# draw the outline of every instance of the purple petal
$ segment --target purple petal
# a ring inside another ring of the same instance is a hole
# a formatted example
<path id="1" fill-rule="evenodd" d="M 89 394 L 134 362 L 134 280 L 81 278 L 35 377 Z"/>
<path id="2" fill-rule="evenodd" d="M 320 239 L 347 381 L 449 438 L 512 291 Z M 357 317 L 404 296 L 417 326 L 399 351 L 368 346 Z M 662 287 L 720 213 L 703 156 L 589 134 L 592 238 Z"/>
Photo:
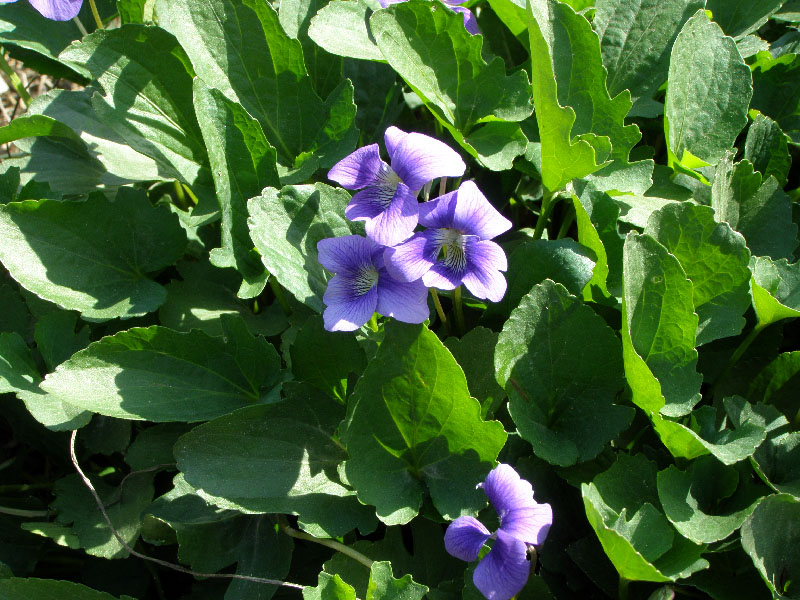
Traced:
<path id="1" fill-rule="evenodd" d="M 386 205 L 384 188 L 370 187 L 355 195 L 346 209 L 345 213 L 349 219 L 366 221 L 365 227 L 367 236 L 372 240 L 385 246 L 391 246 L 401 243 L 411 236 L 418 221 L 419 204 L 416 197 L 416 193 L 400 182 L 395 190 L 391 200 Z"/>
<path id="2" fill-rule="evenodd" d="M 534 501 L 532 486 L 528 481 L 521 479 L 514 469 L 508 465 L 502 463 L 490 472 L 482 486 L 488 497 L 501 519 L 501 530 L 527 543 L 537 545 L 541 544 L 546 537 L 552 522 L 552 510 L 548 504 L 539 504 Z"/>
<path id="3" fill-rule="evenodd" d="M 511 228 L 511 222 L 500 214 L 488 201 L 473 182 L 467 180 L 457 190 L 444 195 L 424 204 L 420 209 L 419 223 L 427 227 L 452 228 L 465 234 L 478 236 L 482 240 L 492 239 Z"/>
<path id="4" fill-rule="evenodd" d="M 444 545 L 448 553 L 455 557 L 470 563 L 477 559 L 481 549 L 491 535 L 488 529 L 474 517 L 464 516 L 456 519 L 448 526 L 444 536 Z"/>
<path id="5" fill-rule="evenodd" d="M 389 316 L 406 323 L 421 323 L 429 317 L 429 311 L 427 303 L 427 289 L 421 281 L 407 282 L 395 281 L 385 269 L 380 274 L 378 285 L 378 291 L 377 312 L 385 316 Z"/>
<path id="6" fill-rule="evenodd" d="M 461 285 L 464 273 L 464 271 L 455 269 L 445 264 L 441 261 L 437 261 L 431 269 L 422 276 L 422 281 L 426 286 L 444 290 L 452 290 Z"/>
<path id="7" fill-rule="evenodd" d="M 448 146 L 442 142 L 426 135 L 418 133 L 409 133 L 403 138 L 389 151 L 392 168 L 406 185 L 412 190 L 417 192 L 428 182 L 440 177 L 458 177 L 463 175 L 466 167 L 460 156 Z"/>
<path id="8" fill-rule="evenodd" d="M 525 543 L 499 530 L 497 534 L 497 538 L 491 550 L 476 567 L 473 576 L 473 580 L 476 586 L 488 600 L 508 600 L 520 592 L 526 584 L 529 576 L 531 563 L 527 558 L 527 547 Z"/>
<path id="9" fill-rule="evenodd" d="M 512 223 L 498 212 L 489 202 L 472 181 L 466 181 L 458 189 L 455 197 L 447 202 L 455 204 L 453 222 L 452 226 L 466 234 L 476 235 L 483 240 L 489 240 L 503 233 L 511 228 Z"/>
<path id="10" fill-rule="evenodd" d="M 465 28 L 470 34 L 475 35 L 480 33 L 475 15 L 467 8 L 459 6 L 454 6 L 449 0 L 444 0 L 447 5 L 455 12 L 463 14 Z"/>
<path id="11" fill-rule="evenodd" d="M 335 273 L 352 274 L 364 265 L 373 264 L 372 255 L 376 246 L 372 241 L 357 235 L 323 239 L 317 243 L 318 257 L 319 262 L 329 271 Z"/>
<path id="12" fill-rule="evenodd" d="M 440 228 L 452 228 L 455 216 L 457 191 L 453 191 L 436 198 L 428 202 L 423 203 L 420 207 L 419 223 L 425 227 Z"/>
<path id="13" fill-rule="evenodd" d="M 468 262 L 467 271 L 463 277 L 463 283 L 476 298 L 487 299 L 493 302 L 499 302 L 505 294 L 507 286 L 505 278 L 500 271 L 507 271 L 507 260 L 504 251 L 495 243 L 491 241 L 478 241 L 473 238 L 468 238 L 465 245 L 465 250 Z"/>
<path id="14" fill-rule="evenodd" d="M 390 157 L 394 154 L 397 147 L 403 139 L 409 135 L 409 134 L 394 126 L 389 126 L 385 132 L 384 139 L 387 151 Z M 407 0 L 382 0 L 387 2 L 387 5 L 404 1 Z"/>
<path id="15" fill-rule="evenodd" d="M 379 2 L 382 7 L 382 8 L 386 8 L 392 4 L 394 4 L 404 2 L 408 0 L 379 0 Z"/>
<path id="16" fill-rule="evenodd" d="M 79 13 L 83 0 L 29 0 L 32 6 L 45 17 L 52 20 L 63 21 L 71 20 Z"/>
<path id="17" fill-rule="evenodd" d="M 338 183 L 346 189 L 359 189 L 377 182 L 382 171 L 391 168 L 380 158 L 378 144 L 372 144 L 356 150 L 333 166 L 328 173 L 328 178 Z"/>
<path id="18" fill-rule="evenodd" d="M 385 265 L 392 277 L 399 281 L 414 281 L 420 279 L 435 263 L 440 246 L 435 243 L 436 230 L 427 230 L 420 233 L 415 234 L 407 241 L 392 248 L 387 248 L 384 252 Z"/>
<path id="19" fill-rule="evenodd" d="M 326 305 L 323 315 L 325 329 L 329 331 L 353 331 L 361 327 L 370 319 L 376 308 L 378 299 L 377 286 L 373 285 L 366 293 L 360 293 L 355 279 L 336 274 L 328 283 L 327 289 L 323 297 L 323 301 Z"/>

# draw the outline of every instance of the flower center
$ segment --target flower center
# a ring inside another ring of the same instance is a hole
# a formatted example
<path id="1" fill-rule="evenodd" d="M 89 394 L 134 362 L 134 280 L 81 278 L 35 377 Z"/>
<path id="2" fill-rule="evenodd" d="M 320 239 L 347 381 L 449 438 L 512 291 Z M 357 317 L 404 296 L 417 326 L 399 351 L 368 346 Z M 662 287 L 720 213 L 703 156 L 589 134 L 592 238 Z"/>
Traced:
<path id="1" fill-rule="evenodd" d="M 388 207 L 394 196 L 397 185 L 401 182 L 400 178 L 393 170 L 390 166 L 383 163 L 377 175 L 377 196 L 379 205 L 384 209 Z"/>
<path id="2" fill-rule="evenodd" d="M 447 267 L 455 271 L 460 271 L 464 269 L 466 265 L 466 258 L 465 249 L 466 237 L 460 231 L 450 228 L 440 229 L 441 259 Z"/>
<path id="3" fill-rule="evenodd" d="M 362 267 L 354 279 L 354 288 L 356 295 L 361 296 L 368 292 L 377 284 L 379 276 L 376 268 L 371 263 Z"/>

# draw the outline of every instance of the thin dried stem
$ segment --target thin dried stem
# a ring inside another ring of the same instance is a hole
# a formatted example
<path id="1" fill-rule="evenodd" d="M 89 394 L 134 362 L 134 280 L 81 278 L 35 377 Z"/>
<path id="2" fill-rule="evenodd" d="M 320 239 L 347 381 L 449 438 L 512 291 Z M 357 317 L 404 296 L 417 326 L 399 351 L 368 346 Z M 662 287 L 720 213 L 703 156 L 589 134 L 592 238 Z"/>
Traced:
<path id="1" fill-rule="evenodd" d="M 76 457 L 75 446 L 77 435 L 77 429 L 71 433 L 70 444 L 70 459 L 78 474 L 94 498 L 98 508 L 111 532 L 124 549 L 137 558 L 183 573 L 199 578 L 236 579 L 255 583 L 259 583 L 292 588 L 294 589 L 303 590 L 304 586 L 298 584 L 265 578 L 236 574 L 212 573 L 200 573 L 182 566 L 145 555 L 133 549 L 119 534 L 113 525 L 102 501 L 91 482 L 81 468 Z"/>

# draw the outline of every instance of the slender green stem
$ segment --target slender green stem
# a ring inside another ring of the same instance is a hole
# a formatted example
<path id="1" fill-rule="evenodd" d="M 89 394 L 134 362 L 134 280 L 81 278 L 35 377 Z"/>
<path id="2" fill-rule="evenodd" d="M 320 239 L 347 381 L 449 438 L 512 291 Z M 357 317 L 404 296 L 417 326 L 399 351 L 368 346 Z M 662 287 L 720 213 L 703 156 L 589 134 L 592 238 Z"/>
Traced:
<path id="1" fill-rule="evenodd" d="M 274 294 L 276 299 L 280 305 L 285 315 L 288 316 L 291 314 L 291 310 L 282 288 L 273 275 L 270 275 L 268 280 L 270 287 Z"/>
<path id="2" fill-rule="evenodd" d="M 191 207 L 187 200 L 183 185 L 179 180 L 175 179 L 173 182 L 176 203 L 181 210 L 187 211 Z"/>
<path id="3" fill-rule="evenodd" d="M 628 600 L 628 588 L 630 581 L 620 576 L 619 580 L 618 591 L 618 600 Z"/>
<path id="4" fill-rule="evenodd" d="M 77 16 L 72 19 L 75 24 L 78 28 L 82 36 L 84 37 L 88 35 L 88 32 L 83 24 Z"/>
<path id="5" fill-rule="evenodd" d="M 446 323 L 447 321 L 446 317 L 441 304 L 438 294 L 435 289 L 431 287 L 430 292 L 438 315 L 442 323 Z"/>
<path id="6" fill-rule="evenodd" d="M 12 85 L 26 106 L 29 106 L 32 101 L 32 98 L 17 74 L 12 68 L 5 57 L 5 49 L 0 49 L 3 54 L 0 63 L 0 69 L 9 79 Z"/>
<path id="7" fill-rule="evenodd" d="M 570 210 L 563 220 L 560 228 L 557 235 L 556 239 L 562 239 L 567 233 L 569 229 L 572 225 L 575 219 L 575 215 L 574 211 Z"/>
<path id="8" fill-rule="evenodd" d="M 48 482 L 44 483 L 26 484 L 16 484 L 0 485 L 0 494 L 7 493 L 22 493 L 36 490 L 51 489 L 54 483 Z"/>
<path id="9" fill-rule="evenodd" d="M 319 538 L 304 532 L 295 529 L 289 526 L 285 519 L 281 518 L 279 521 L 281 531 L 294 538 L 308 541 L 328 547 L 354 559 L 368 568 L 371 568 L 373 561 L 361 553 L 341 543 L 331 539 Z"/>
<path id="10" fill-rule="evenodd" d="M 716 391 L 721 384 L 728 376 L 734 367 L 738 362 L 758 335 L 766 326 L 759 323 L 754 327 L 731 355 L 724 369 L 714 382 L 711 393 L 714 398 L 716 395 Z"/>
<path id="11" fill-rule="evenodd" d="M 430 198 L 430 193 L 432 184 L 433 183 L 429 181 L 429 182 L 425 184 L 423 192 L 424 202 L 428 202 Z"/>
<path id="12" fill-rule="evenodd" d="M 465 332 L 465 323 L 462 302 L 462 290 L 461 285 L 455 288 L 453 295 L 453 299 L 456 323 L 460 336 L 463 336 Z"/>
<path id="13" fill-rule="evenodd" d="M 554 192 L 545 191 L 543 195 L 540 213 L 538 217 L 533 236 L 534 241 L 541 238 L 551 211 L 554 204 L 553 200 L 555 196 Z"/>
<path id="14" fill-rule="evenodd" d="M 440 178 L 439 187 L 439 191 L 438 196 L 442 196 L 446 193 L 447 183 L 447 177 L 442 177 Z"/>
<path id="15" fill-rule="evenodd" d="M 29 510 L 12 508 L 10 507 L 0 506 L 0 513 L 9 515 L 14 516 L 30 518 L 41 517 L 46 517 L 50 514 L 48 511 L 36 510 Z"/>
<path id="16" fill-rule="evenodd" d="M 89 0 L 89 3 L 92 14 L 96 24 L 97 29 L 104 30 L 104 25 L 97 9 L 96 5 L 95 0 Z"/>

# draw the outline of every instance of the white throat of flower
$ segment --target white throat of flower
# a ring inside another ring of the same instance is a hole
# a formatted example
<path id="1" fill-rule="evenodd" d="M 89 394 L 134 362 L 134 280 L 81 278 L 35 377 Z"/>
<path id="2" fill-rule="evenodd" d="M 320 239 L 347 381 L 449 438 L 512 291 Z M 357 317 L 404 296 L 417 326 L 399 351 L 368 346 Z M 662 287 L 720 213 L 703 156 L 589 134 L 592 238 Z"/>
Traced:
<path id="1" fill-rule="evenodd" d="M 442 259 L 445 265 L 456 272 L 463 270 L 466 265 L 466 257 L 465 248 L 467 236 L 455 229 L 449 228 L 444 228 L 440 230 L 440 236 L 439 240 L 441 245 Z"/>
<path id="2" fill-rule="evenodd" d="M 393 199 L 397 186 L 401 182 L 400 178 L 389 165 L 382 163 L 379 170 L 376 183 L 378 200 L 383 209 L 387 208 Z"/>
<path id="3" fill-rule="evenodd" d="M 359 269 L 358 273 L 354 279 L 354 290 L 357 296 L 362 296 L 368 292 L 377 284 L 379 276 L 377 269 L 371 264 L 365 264 Z"/>

